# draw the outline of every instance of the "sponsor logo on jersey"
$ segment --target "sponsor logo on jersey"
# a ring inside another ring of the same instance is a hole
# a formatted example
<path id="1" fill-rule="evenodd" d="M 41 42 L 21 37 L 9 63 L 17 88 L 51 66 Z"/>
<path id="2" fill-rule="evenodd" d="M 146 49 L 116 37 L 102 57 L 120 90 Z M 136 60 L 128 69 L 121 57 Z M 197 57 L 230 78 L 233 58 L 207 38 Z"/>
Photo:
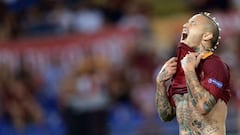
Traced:
<path id="1" fill-rule="evenodd" d="M 222 88 L 223 87 L 223 83 L 213 78 L 209 78 L 208 81 L 209 84 L 212 84 L 218 87 L 218 88 Z"/>

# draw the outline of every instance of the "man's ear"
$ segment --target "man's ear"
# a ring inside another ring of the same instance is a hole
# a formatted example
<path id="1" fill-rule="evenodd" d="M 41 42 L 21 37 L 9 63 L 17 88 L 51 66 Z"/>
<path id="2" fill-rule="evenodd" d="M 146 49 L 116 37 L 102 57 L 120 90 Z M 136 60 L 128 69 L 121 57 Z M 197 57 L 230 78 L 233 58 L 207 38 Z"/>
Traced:
<path id="1" fill-rule="evenodd" d="M 203 40 L 208 41 L 206 40 L 211 40 L 213 37 L 213 33 L 209 32 L 207 32 L 203 34 Z"/>

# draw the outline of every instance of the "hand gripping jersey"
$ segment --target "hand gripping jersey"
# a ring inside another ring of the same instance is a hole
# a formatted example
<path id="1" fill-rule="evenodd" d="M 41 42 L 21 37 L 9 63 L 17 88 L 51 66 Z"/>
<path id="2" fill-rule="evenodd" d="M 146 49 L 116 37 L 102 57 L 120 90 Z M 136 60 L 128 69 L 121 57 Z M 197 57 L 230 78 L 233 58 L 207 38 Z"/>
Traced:
<path id="1" fill-rule="evenodd" d="M 198 78 L 199 79 L 202 86 L 207 90 L 214 96 L 216 100 L 221 99 L 226 103 L 229 101 L 230 97 L 230 76 L 229 69 L 227 65 L 223 63 L 219 57 L 213 54 L 203 59 L 202 59 L 196 71 Z M 189 52 L 194 52 L 194 50 L 188 46 L 183 43 L 180 43 L 177 48 L 177 56 L 178 60 L 177 61 L 177 70 L 171 81 L 172 81 L 167 93 L 168 93 L 169 100 L 172 106 L 176 106 L 175 105 L 174 101 L 172 97 L 175 94 L 183 94 L 188 92 L 187 89 L 185 77 L 184 72 L 181 66 L 181 61 L 185 55 Z"/>

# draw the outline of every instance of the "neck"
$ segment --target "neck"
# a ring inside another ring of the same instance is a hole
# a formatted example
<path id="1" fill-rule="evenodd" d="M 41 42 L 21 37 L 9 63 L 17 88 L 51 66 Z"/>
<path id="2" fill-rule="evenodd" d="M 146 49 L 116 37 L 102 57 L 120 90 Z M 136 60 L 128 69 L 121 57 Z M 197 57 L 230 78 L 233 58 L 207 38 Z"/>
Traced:
<path id="1" fill-rule="evenodd" d="M 202 59 L 205 59 L 209 56 L 213 54 L 214 53 L 210 50 L 211 49 L 205 46 L 201 43 L 200 42 L 200 46 L 196 47 L 198 48 L 194 50 L 198 50 L 196 52 L 203 54 Z"/>
<path id="2" fill-rule="evenodd" d="M 211 52 L 211 49 L 207 46 L 209 45 L 203 45 L 203 43 L 200 43 L 200 46 L 198 46 L 198 50 L 200 50 L 197 52 L 202 53 Z"/>

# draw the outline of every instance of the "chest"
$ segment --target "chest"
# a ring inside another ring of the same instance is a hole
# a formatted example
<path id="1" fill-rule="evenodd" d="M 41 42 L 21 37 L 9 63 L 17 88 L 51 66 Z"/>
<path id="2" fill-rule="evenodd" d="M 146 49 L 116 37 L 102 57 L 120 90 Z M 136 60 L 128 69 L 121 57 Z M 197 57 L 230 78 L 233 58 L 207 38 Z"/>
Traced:
<path id="1" fill-rule="evenodd" d="M 180 130 L 181 132 L 185 132 L 189 134 L 195 135 L 196 134 L 209 135 L 215 132 L 219 129 L 215 120 L 211 120 L 207 117 L 202 115 L 201 114 L 192 104 L 190 96 L 187 92 L 186 94 L 183 95 L 177 94 L 173 96 L 176 106 L 176 117 L 179 124 Z"/>
<path id="2" fill-rule="evenodd" d="M 176 106 L 176 116 L 178 123 L 184 127 L 188 127 L 191 126 L 191 128 L 198 127 L 198 128 L 202 126 L 201 123 L 206 120 L 204 118 L 192 104 L 190 97 L 191 96 L 187 93 L 183 95 L 176 94 L 175 96 L 174 94 L 174 99 Z M 200 120 L 201 122 L 199 122 Z"/>
<path id="3" fill-rule="evenodd" d="M 179 123 L 185 124 L 190 121 L 192 120 L 192 116 L 193 114 L 192 112 L 194 111 L 193 108 L 192 108 L 188 98 L 189 98 L 188 95 L 189 94 L 179 95 L 181 94 L 176 94 L 175 96 L 174 94 L 174 98 L 173 96 L 176 106 L 176 116 Z"/>

